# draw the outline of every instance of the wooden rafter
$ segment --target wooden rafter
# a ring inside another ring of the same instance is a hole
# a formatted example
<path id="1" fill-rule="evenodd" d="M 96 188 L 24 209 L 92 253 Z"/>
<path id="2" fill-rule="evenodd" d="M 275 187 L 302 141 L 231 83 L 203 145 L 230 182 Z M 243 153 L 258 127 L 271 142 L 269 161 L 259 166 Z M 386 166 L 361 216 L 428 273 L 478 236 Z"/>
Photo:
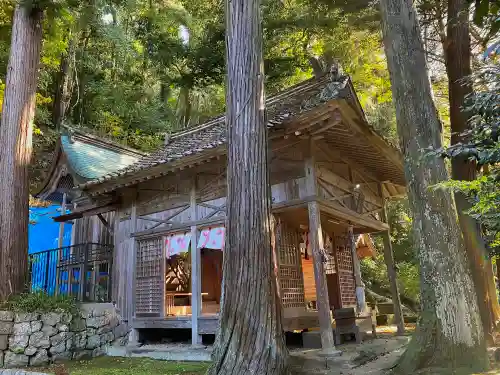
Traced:
<path id="1" fill-rule="evenodd" d="M 369 177 L 372 181 L 377 182 L 379 181 L 372 173 L 368 172 L 365 168 L 350 160 L 345 158 L 338 153 L 332 150 L 327 150 L 319 144 L 317 142 L 316 146 L 323 154 L 328 160 L 334 162 L 340 160 L 345 164 L 349 166 L 355 171 L 359 173 L 362 178 L 366 181 L 364 177 L 365 176 Z"/>

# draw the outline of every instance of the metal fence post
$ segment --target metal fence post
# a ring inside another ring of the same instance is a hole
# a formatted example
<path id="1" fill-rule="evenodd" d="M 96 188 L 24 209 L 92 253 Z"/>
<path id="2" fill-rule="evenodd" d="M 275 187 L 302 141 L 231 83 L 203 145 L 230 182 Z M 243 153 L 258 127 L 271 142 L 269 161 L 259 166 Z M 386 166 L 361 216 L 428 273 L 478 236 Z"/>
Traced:
<path id="1" fill-rule="evenodd" d="M 45 255 L 45 274 L 44 287 L 43 287 L 45 292 L 48 293 L 49 272 L 50 258 L 50 254 L 48 251 Z"/>

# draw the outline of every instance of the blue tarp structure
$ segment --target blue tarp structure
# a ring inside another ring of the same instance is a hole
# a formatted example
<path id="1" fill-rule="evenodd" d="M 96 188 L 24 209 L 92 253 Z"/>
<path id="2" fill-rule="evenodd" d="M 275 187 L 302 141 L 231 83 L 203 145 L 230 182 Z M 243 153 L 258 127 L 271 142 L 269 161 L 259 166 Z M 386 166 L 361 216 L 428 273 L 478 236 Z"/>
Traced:
<path id="1" fill-rule="evenodd" d="M 28 237 L 29 245 L 28 252 L 32 261 L 31 286 L 31 290 L 45 289 L 50 294 L 54 294 L 56 283 L 56 268 L 58 251 L 46 252 L 44 251 L 58 248 L 59 227 L 59 223 L 54 222 L 52 218 L 61 214 L 60 206 L 56 205 L 47 207 L 30 207 L 30 222 L 28 230 Z M 71 240 L 71 224 L 65 224 L 64 229 L 63 246 L 70 246 Z M 61 274 L 62 281 L 67 280 L 67 272 Z M 67 290 L 62 291 L 64 294 Z"/>
<path id="2" fill-rule="evenodd" d="M 38 253 L 45 250 L 58 248 L 59 227 L 59 223 L 54 222 L 52 218 L 61 214 L 61 208 L 57 205 L 53 205 L 48 207 L 30 207 L 30 213 L 29 217 L 30 223 L 28 230 L 29 249 L 28 253 L 31 254 Z M 71 224 L 65 224 L 63 241 L 65 246 L 69 246 L 71 241 Z"/>

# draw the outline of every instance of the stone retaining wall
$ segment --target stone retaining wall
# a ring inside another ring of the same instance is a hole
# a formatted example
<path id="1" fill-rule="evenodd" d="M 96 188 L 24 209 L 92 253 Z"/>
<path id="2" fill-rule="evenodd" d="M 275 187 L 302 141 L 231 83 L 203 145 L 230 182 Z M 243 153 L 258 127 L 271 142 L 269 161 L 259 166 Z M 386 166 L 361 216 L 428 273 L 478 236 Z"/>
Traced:
<path id="1" fill-rule="evenodd" d="M 0 311 L 0 367 L 8 368 L 26 366 L 39 366 L 59 360 L 79 359 L 86 357 L 95 357 L 105 354 L 106 345 L 125 345 L 128 333 L 128 327 L 122 320 L 115 307 L 111 304 L 88 304 L 81 306 L 79 313 L 74 315 L 67 313 L 16 313 L 9 311 Z"/>

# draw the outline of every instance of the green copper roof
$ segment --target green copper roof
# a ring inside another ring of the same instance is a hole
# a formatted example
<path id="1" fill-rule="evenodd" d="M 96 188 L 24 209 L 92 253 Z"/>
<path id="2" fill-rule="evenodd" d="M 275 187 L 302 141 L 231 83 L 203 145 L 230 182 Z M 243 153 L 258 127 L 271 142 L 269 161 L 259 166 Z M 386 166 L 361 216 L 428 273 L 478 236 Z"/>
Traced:
<path id="1" fill-rule="evenodd" d="M 77 174 L 85 179 L 96 179 L 112 172 L 115 172 L 136 162 L 141 157 L 139 153 L 135 154 L 121 149 L 117 147 L 103 147 L 97 139 L 92 142 L 92 138 L 87 139 L 66 135 L 61 136 L 61 144 L 68 161 L 70 168 Z"/>

